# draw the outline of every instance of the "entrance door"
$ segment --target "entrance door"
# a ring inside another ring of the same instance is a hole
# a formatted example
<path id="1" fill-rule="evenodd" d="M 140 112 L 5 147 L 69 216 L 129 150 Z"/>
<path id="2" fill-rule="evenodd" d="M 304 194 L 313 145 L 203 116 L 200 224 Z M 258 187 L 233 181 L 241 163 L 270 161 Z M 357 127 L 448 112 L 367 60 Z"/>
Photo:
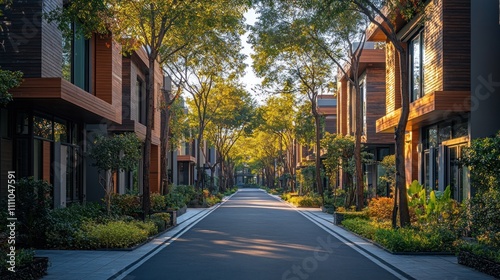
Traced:
<path id="1" fill-rule="evenodd" d="M 468 170 L 464 167 L 459 164 L 459 159 L 462 153 L 462 149 L 467 145 L 464 143 L 461 144 L 446 146 L 446 155 L 445 159 L 446 173 L 446 186 L 450 186 L 452 194 L 451 195 L 452 198 L 460 202 L 464 199 L 468 198 L 469 194 L 469 189 Z"/>

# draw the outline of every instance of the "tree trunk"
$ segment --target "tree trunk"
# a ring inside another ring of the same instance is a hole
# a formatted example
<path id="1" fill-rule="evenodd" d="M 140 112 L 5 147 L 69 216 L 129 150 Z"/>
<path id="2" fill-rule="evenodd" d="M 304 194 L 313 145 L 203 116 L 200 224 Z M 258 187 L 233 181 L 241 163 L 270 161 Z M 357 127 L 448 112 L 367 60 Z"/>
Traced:
<path id="1" fill-rule="evenodd" d="M 410 224 L 410 219 L 407 196 L 405 166 L 405 134 L 409 113 L 409 95 L 408 58 L 405 50 L 401 45 L 398 49 L 399 60 L 400 62 L 401 79 L 400 83 L 401 87 L 401 108 L 402 106 L 401 115 L 395 133 L 396 149 L 395 147 L 396 169 L 396 187 L 399 191 L 399 205 L 398 207 L 400 215 L 400 223 L 402 227 L 409 226 Z"/>
<path id="2" fill-rule="evenodd" d="M 167 93 L 163 93 L 164 97 L 165 107 L 161 112 L 161 163 L 160 172 L 161 176 L 160 180 L 161 184 L 161 193 L 165 196 L 168 192 L 168 184 L 169 180 L 168 175 L 168 167 L 169 141 L 170 119 L 171 115 L 170 106 L 171 105 L 170 94 L 168 91 Z"/>
<path id="3" fill-rule="evenodd" d="M 355 116 L 355 148 L 354 152 L 355 166 L 355 172 L 356 194 L 356 211 L 362 211 L 364 204 L 364 187 L 362 165 L 361 148 L 362 142 L 361 144 L 362 127 L 363 119 L 361 118 L 363 109 L 361 105 L 361 91 L 359 83 L 358 73 L 358 69 L 354 66 L 354 71 L 353 76 L 355 92 L 355 105 L 356 109 Z"/>
<path id="4" fill-rule="evenodd" d="M 154 92 L 155 84 L 155 60 L 153 55 L 150 55 L 149 62 L 149 71 L 147 89 L 147 116 L 146 135 L 144 145 L 143 172 L 143 196 L 142 200 L 144 216 L 145 217 L 149 215 L 150 209 L 150 166 L 151 152 L 152 132 L 152 128 L 154 108 L 154 98 L 155 90 Z"/>
<path id="5" fill-rule="evenodd" d="M 198 142 L 197 147 L 197 177 L 196 188 L 204 190 L 203 189 L 204 182 L 202 182 L 203 179 L 202 172 L 204 172 L 203 167 L 201 161 L 202 153 L 202 149 L 201 145 L 203 134 L 203 129 L 201 128 L 200 127 L 199 132 L 197 139 Z"/>
<path id="6" fill-rule="evenodd" d="M 318 112 L 317 113 L 316 102 L 315 99 L 312 103 L 312 110 L 315 122 L 315 148 L 316 152 L 315 161 L 315 174 L 318 193 L 321 195 L 323 201 L 324 198 L 323 195 L 322 181 L 321 178 L 321 157 L 320 153 L 321 147 L 320 143 L 321 137 L 321 130 L 320 132 L 321 127 L 320 116 Z"/>

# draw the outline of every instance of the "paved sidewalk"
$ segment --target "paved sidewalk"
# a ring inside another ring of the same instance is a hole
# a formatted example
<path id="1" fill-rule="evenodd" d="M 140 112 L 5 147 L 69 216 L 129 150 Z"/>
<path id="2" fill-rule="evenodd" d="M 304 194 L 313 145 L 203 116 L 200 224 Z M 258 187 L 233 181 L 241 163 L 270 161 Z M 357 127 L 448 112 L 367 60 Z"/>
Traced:
<path id="1" fill-rule="evenodd" d="M 35 255 L 40 256 L 49 257 L 49 263 L 48 274 L 43 279 L 49 280 L 72 279 L 99 280 L 108 279 L 121 271 L 126 269 L 138 261 L 150 257 L 153 253 L 166 246 L 175 240 L 176 236 L 187 230 L 214 210 L 221 204 L 208 208 L 188 208 L 186 213 L 177 218 L 178 225 L 172 229 L 158 236 L 153 240 L 145 244 L 134 250 L 37 250 Z"/>

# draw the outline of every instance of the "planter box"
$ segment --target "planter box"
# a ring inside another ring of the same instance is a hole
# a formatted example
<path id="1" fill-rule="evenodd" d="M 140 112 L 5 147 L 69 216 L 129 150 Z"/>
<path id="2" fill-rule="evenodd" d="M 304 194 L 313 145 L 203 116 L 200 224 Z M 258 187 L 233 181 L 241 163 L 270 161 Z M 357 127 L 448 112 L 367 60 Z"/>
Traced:
<path id="1" fill-rule="evenodd" d="M 22 267 L 16 268 L 16 272 L 5 271 L 0 275 L 0 279 L 5 280 L 30 279 L 39 279 L 43 277 L 43 276 L 47 274 L 48 262 L 48 257 L 34 257 L 33 262 Z"/>
<path id="2" fill-rule="evenodd" d="M 344 214 L 335 212 L 333 215 L 334 223 L 336 225 L 341 225 L 341 223 L 344 219 Z"/>
<path id="3" fill-rule="evenodd" d="M 177 213 L 177 217 L 178 217 L 186 213 L 187 210 L 187 206 L 185 204 L 184 206 L 176 211 Z"/>
<path id="4" fill-rule="evenodd" d="M 490 275 L 496 278 L 500 278 L 500 263 L 498 263 L 466 251 L 459 251 L 457 259 L 458 259 L 458 263 L 475 269 L 482 272 Z"/>

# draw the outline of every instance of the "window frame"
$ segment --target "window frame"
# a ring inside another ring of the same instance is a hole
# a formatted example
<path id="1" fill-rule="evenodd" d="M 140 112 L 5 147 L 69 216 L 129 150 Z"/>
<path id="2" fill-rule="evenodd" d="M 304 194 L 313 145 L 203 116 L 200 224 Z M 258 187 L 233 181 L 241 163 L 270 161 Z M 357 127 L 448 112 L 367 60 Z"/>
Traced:
<path id="1" fill-rule="evenodd" d="M 425 95 L 424 70 L 425 44 L 425 33 L 423 28 L 419 28 L 421 29 L 416 30 L 412 36 L 408 41 L 408 61 L 409 71 L 408 75 L 409 81 L 409 86 L 410 102 L 413 102 L 421 98 Z M 419 64 L 419 71 L 418 69 L 420 79 L 418 83 L 418 92 L 415 92 L 415 59 L 414 61 L 415 55 L 414 43 L 418 39 L 419 46 L 418 51 L 419 56 L 418 60 Z"/>

